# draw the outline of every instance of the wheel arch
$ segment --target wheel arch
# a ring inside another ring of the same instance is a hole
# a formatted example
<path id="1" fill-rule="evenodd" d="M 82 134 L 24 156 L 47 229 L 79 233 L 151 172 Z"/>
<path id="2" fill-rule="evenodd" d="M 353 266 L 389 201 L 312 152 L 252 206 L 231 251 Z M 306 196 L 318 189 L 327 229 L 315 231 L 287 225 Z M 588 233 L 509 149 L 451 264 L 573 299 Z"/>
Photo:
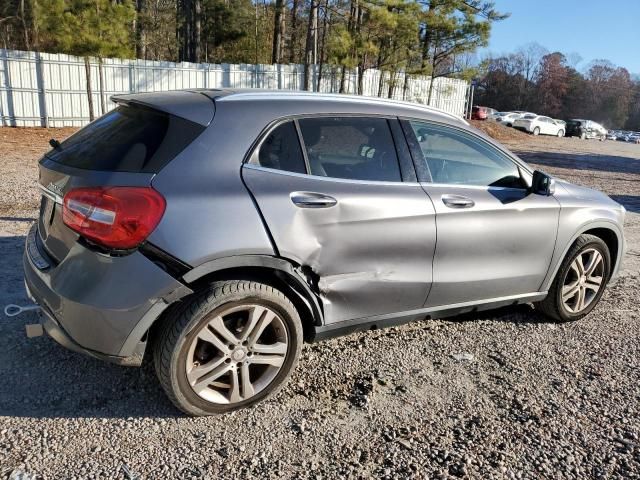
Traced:
<path id="1" fill-rule="evenodd" d="M 588 234 L 596 236 L 602 239 L 609 249 L 611 258 L 610 279 L 616 276 L 619 269 L 624 248 L 623 236 L 615 223 L 608 221 L 595 221 L 583 225 L 566 244 L 562 252 L 558 257 L 549 273 L 545 279 L 540 289 L 542 291 L 547 291 L 550 287 L 562 262 L 571 248 L 582 234 Z"/>
<path id="2" fill-rule="evenodd" d="M 310 338 L 314 327 L 324 324 L 324 318 L 321 303 L 304 275 L 304 270 L 294 263 L 283 258 L 264 255 L 237 255 L 239 256 L 225 257 L 207 262 L 187 272 L 182 278 L 189 288 L 196 292 L 201 290 L 217 280 L 231 280 L 238 279 L 259 281 L 270 285 L 282 291 L 292 302 L 298 311 L 301 318 L 305 339 Z"/>

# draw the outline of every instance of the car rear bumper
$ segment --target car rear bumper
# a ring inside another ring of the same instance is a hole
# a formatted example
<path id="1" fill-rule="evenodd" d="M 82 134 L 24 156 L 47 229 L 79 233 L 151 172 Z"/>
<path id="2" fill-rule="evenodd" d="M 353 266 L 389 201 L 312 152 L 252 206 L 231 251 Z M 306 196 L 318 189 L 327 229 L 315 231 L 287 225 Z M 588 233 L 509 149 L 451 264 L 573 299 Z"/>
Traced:
<path id="1" fill-rule="evenodd" d="M 189 293 L 187 288 L 138 252 L 119 257 L 113 257 L 95 252 L 78 243 L 73 246 L 66 257 L 57 265 L 53 264 L 38 244 L 34 225 L 27 238 L 23 261 L 25 283 L 29 296 L 42 307 L 44 328 L 51 337 L 63 346 L 104 360 L 127 365 L 139 365 L 146 342 L 145 334 L 148 328 L 168 305 L 164 298 L 175 297 L 177 292 Z"/>

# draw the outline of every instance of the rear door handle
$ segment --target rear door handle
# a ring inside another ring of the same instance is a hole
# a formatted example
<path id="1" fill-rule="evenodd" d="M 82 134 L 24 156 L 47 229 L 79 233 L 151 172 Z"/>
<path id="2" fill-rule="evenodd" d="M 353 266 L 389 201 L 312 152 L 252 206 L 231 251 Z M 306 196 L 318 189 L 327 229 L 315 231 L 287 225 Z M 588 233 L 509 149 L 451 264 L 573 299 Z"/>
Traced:
<path id="1" fill-rule="evenodd" d="M 459 209 L 471 208 L 476 204 L 472 199 L 465 197 L 457 195 L 443 195 L 441 198 L 443 202 L 447 207 Z"/>
<path id="2" fill-rule="evenodd" d="M 331 196 L 319 193 L 311 192 L 292 192 L 290 196 L 292 202 L 297 206 L 301 208 L 328 208 L 337 204 L 337 200 Z"/>

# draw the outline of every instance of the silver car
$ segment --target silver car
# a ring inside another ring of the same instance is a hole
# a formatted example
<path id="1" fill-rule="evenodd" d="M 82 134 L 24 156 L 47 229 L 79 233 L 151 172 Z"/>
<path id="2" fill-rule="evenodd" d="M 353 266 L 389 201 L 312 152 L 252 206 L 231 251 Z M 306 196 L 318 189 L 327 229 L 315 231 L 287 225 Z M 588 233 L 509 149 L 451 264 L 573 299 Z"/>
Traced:
<path id="1" fill-rule="evenodd" d="M 160 382 L 171 400 L 187 414 L 201 415 L 226 412 L 262 401 L 281 387 L 297 363 L 303 343 L 355 331 L 521 303 L 531 303 L 556 321 L 576 321 L 594 308 L 619 268 L 624 247 L 623 228 L 625 209 L 602 193 L 554 179 L 531 168 L 500 145 L 451 114 L 413 104 L 361 97 L 285 92 L 198 90 L 115 96 L 117 108 L 52 148 L 40 161 L 41 214 L 28 236 L 24 257 L 25 280 L 30 297 L 41 306 L 43 328 L 52 338 L 71 349 L 123 365 L 140 365 L 144 357 L 152 357 Z"/>

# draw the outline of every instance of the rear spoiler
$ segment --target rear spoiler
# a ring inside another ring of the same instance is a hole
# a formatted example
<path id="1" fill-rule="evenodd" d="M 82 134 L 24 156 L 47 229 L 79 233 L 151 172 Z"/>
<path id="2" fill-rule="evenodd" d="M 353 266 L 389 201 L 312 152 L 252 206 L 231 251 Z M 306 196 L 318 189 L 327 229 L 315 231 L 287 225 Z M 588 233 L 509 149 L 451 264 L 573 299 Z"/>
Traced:
<path id="1" fill-rule="evenodd" d="M 110 98 L 114 103 L 124 105 L 138 105 L 150 108 L 182 118 L 206 127 L 211 123 L 215 114 L 215 104 L 213 100 L 207 96 L 199 92 L 180 90 L 178 91 L 141 93 L 131 94 L 114 95 Z"/>

